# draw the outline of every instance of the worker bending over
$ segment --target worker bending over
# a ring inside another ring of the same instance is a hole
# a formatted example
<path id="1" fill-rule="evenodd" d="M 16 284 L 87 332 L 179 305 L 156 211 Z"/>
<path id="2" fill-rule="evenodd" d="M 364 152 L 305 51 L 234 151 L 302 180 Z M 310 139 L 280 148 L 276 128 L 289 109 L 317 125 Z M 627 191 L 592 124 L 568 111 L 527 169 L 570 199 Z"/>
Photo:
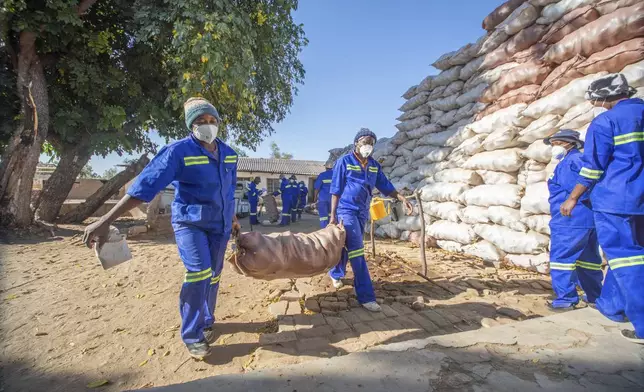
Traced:
<path id="1" fill-rule="evenodd" d="M 163 147 L 141 173 L 118 204 L 99 220 L 86 228 L 83 239 L 87 247 L 94 243 L 100 248 L 106 240 L 111 223 L 126 212 L 142 203 L 152 201 L 154 197 L 172 183 L 175 189 L 175 198 L 172 204 L 172 224 L 180 257 L 186 269 L 185 277 L 180 294 L 179 308 L 182 320 L 181 335 L 190 355 L 196 358 L 203 358 L 211 352 L 209 344 L 214 337 L 213 329 L 215 308 L 226 246 L 232 232 L 241 229 L 234 214 L 235 203 L 234 198 L 237 173 L 237 155 L 233 149 L 217 138 L 220 117 L 215 107 L 203 98 L 190 98 L 184 105 L 186 127 L 193 132 L 190 136 Z"/>
<path id="2" fill-rule="evenodd" d="M 603 276 L 601 269 L 601 260 L 593 216 L 587 193 L 577 201 L 574 217 L 563 216 L 560 212 L 560 206 L 568 197 L 574 188 L 582 165 L 581 161 L 582 155 L 579 149 L 584 146 L 578 131 L 562 130 L 544 140 L 544 144 L 552 145 L 552 157 L 560 161 L 548 181 L 551 216 L 550 224 L 551 236 L 550 259 L 550 271 L 555 298 L 550 305 L 554 310 L 565 310 L 574 309 L 579 302 L 576 286 L 579 284 L 586 294 L 586 300 L 593 304 L 600 295 Z"/>
<path id="3" fill-rule="evenodd" d="M 330 159 L 325 165 L 326 170 L 318 176 L 314 184 L 315 192 L 314 197 L 314 201 L 317 205 L 318 214 L 319 214 L 320 227 L 324 228 L 328 225 L 331 206 L 331 196 L 330 191 L 333 172 L 333 164 Z"/>
<path id="4" fill-rule="evenodd" d="M 609 266 L 600 298 L 596 301 L 597 309 L 603 314 L 614 321 L 625 321 L 625 316 L 632 322 L 635 331 L 623 330 L 621 335 L 634 342 L 644 345 L 644 100 L 631 98 L 636 91 L 630 87 L 622 74 L 612 74 L 595 81 L 588 88 L 587 97 L 596 105 L 607 106 L 609 110 L 597 116 L 591 123 L 587 133 L 583 161 L 577 184 L 571 194 L 561 207 L 562 216 L 574 216 L 577 212 L 575 207 L 584 194 L 591 188 L 590 196 L 599 243 L 607 257 Z"/>
<path id="5" fill-rule="evenodd" d="M 331 186 L 331 203 L 330 224 L 335 224 L 342 221 L 346 230 L 346 245 L 339 263 L 329 273 L 335 288 L 340 288 L 344 285 L 341 279 L 346 275 L 346 263 L 350 261 L 354 276 L 354 286 L 358 302 L 368 310 L 376 312 L 381 310 L 376 300 L 364 253 L 363 235 L 366 223 L 369 218 L 369 208 L 373 190 L 377 189 L 386 196 L 398 199 L 404 203 L 410 214 L 413 208 L 405 197 L 399 194 L 383 172 L 379 163 L 371 157 L 377 137 L 373 132 L 363 127 L 354 138 L 355 150 L 338 159 L 334 166 Z"/>

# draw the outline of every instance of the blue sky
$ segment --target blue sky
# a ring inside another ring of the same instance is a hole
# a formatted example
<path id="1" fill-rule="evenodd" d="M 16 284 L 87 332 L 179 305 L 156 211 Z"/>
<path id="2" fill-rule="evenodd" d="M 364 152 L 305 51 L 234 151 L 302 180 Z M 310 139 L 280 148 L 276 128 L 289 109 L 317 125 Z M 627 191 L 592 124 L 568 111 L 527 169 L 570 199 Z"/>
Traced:
<path id="1" fill-rule="evenodd" d="M 293 153 L 296 159 L 327 160 L 329 149 L 349 144 L 360 127 L 368 127 L 379 136 L 385 137 L 394 135 L 398 108 L 405 101 L 400 97 L 409 86 L 419 83 L 425 76 L 439 72 L 429 65 L 442 54 L 474 41 L 484 33 L 481 23 L 485 16 L 504 1 L 498 0 L 301 0 L 295 16 L 296 21 L 303 24 L 309 43 L 300 56 L 306 71 L 305 84 L 301 86 L 290 113 L 283 122 L 275 125 L 276 132 L 259 146 L 256 152 L 248 152 L 255 157 L 268 157 L 270 142 L 276 141 L 282 151 Z M 94 157 L 89 162 L 98 174 L 123 161 L 124 157 L 113 154 L 106 158 Z M 160 138 L 154 137 L 158 144 L 165 144 Z"/>

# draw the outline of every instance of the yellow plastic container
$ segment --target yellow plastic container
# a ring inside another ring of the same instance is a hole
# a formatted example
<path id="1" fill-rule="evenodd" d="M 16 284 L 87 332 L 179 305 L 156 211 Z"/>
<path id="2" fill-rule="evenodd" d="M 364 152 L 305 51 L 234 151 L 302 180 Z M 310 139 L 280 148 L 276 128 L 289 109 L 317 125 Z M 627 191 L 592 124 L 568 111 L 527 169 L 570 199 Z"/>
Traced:
<path id="1" fill-rule="evenodd" d="M 370 207 L 370 213 L 372 220 L 376 221 L 385 218 L 389 214 L 385 206 L 384 200 L 377 198 L 372 200 Z"/>

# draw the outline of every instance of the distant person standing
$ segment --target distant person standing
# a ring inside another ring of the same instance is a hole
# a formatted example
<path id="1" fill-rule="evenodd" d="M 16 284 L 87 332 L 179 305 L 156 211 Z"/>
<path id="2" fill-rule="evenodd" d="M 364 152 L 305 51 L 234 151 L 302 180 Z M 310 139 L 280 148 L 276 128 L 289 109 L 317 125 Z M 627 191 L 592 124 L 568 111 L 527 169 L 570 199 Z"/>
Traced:
<path id="1" fill-rule="evenodd" d="M 299 196 L 297 179 L 295 175 L 291 175 L 289 185 L 290 183 L 291 210 L 290 208 L 291 222 L 294 223 L 297 221 L 297 213 L 299 200 Z"/>
<path id="2" fill-rule="evenodd" d="M 307 203 L 308 189 L 305 184 L 303 180 L 299 182 L 298 191 L 298 199 L 299 197 L 298 205 L 298 209 L 297 211 L 298 215 L 298 219 L 302 220 L 302 214 Z"/>
<path id="3" fill-rule="evenodd" d="M 314 194 L 314 202 L 317 203 L 317 208 L 319 216 L 320 226 L 321 228 L 325 228 L 328 224 L 331 207 L 331 196 L 330 191 L 333 173 L 333 163 L 330 159 L 325 165 L 326 170 L 318 176 L 314 184 L 315 193 Z"/>
<path id="4" fill-rule="evenodd" d="M 563 216 L 560 212 L 561 205 L 568 197 L 575 186 L 582 164 L 582 154 L 579 149 L 583 147 L 579 132 L 571 130 L 561 130 L 552 136 L 544 139 L 544 143 L 552 146 L 552 157 L 560 161 L 548 181 L 551 218 L 549 225 L 551 232 L 550 263 L 550 271 L 555 298 L 549 306 L 554 310 L 573 310 L 580 300 L 577 291 L 577 284 L 585 291 L 587 303 L 595 303 L 601 292 L 603 274 L 601 268 L 601 259 L 594 222 L 593 214 L 587 194 L 580 198 L 575 207 L 574 217 Z"/>
<path id="5" fill-rule="evenodd" d="M 101 247 L 106 240 L 111 223 L 126 212 L 142 203 L 152 201 L 157 194 L 172 183 L 175 189 L 175 198 L 172 204 L 172 223 L 180 256 L 186 270 L 179 298 L 179 308 L 182 320 L 181 335 L 190 355 L 201 359 L 210 353 L 210 344 L 215 336 L 213 329 L 215 308 L 225 252 L 231 233 L 241 228 L 234 214 L 235 204 L 234 196 L 237 173 L 237 152 L 217 138 L 220 118 L 216 108 L 203 98 L 189 98 L 184 105 L 186 127 L 192 132 L 190 136 L 163 147 L 136 179 L 125 195 L 112 210 L 85 229 L 83 240 L 87 246 L 95 245 Z"/>
<path id="6" fill-rule="evenodd" d="M 601 295 L 596 302 L 597 309 L 608 318 L 617 321 L 624 321 L 627 316 L 636 331 L 623 330 L 622 335 L 629 340 L 644 345 L 644 100 L 631 98 L 635 92 L 622 74 L 612 74 L 597 80 L 590 85 L 586 97 L 596 105 L 607 106 L 609 110 L 597 116 L 588 129 L 582 167 L 575 187 L 568 198 L 560 207 L 563 216 L 575 216 L 579 200 L 591 188 L 590 196 L 599 242 L 608 259 L 608 269 Z"/>
<path id="7" fill-rule="evenodd" d="M 282 209 L 280 226 L 286 226 L 290 224 L 291 215 L 290 214 L 292 200 L 290 194 L 291 194 L 290 189 L 291 188 L 290 181 L 287 179 L 285 174 L 281 174 L 279 178 L 280 178 L 280 188 L 272 194 L 275 196 L 281 196 L 282 202 Z"/>
<path id="8" fill-rule="evenodd" d="M 255 177 L 253 181 L 249 183 L 248 188 L 247 196 L 249 201 L 250 207 L 250 224 L 255 225 L 259 224 L 257 213 L 258 209 L 259 196 L 261 196 L 262 191 L 257 189 L 257 185 L 259 185 L 261 181 L 260 177 Z"/>
<path id="9" fill-rule="evenodd" d="M 376 312 L 382 311 L 376 300 L 375 294 L 364 254 L 364 236 L 365 225 L 369 218 L 369 209 L 373 190 L 377 189 L 386 196 L 394 198 L 403 202 L 410 214 L 413 207 L 404 196 L 399 194 L 383 172 L 378 162 L 371 157 L 377 137 L 370 129 L 362 128 L 356 135 L 354 139 L 354 150 L 342 157 L 335 163 L 330 192 L 332 196 L 330 217 L 329 224 L 335 224 L 342 221 L 346 230 L 346 246 L 338 265 L 329 272 L 334 288 L 340 288 L 344 285 L 341 279 L 345 276 L 347 262 L 350 262 L 354 276 L 354 286 L 358 302 L 369 311 Z"/>

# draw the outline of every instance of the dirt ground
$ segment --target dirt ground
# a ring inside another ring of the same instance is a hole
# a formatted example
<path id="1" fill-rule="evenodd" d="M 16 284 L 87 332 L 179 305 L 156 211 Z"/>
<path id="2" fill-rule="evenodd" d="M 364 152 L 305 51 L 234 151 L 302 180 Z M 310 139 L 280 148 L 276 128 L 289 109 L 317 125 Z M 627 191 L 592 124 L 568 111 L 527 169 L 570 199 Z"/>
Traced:
<path id="1" fill-rule="evenodd" d="M 127 240 L 135 258 L 131 262 L 107 271 L 100 268 L 93 252 L 79 243 L 80 226 L 63 226 L 57 232 L 58 237 L 8 235 L 0 241 L 0 367 L 0 391 L 78 391 L 96 388 L 106 391 L 126 390 L 171 384 L 220 374 L 242 372 L 256 368 L 278 366 L 290 358 L 290 363 L 331 355 L 340 355 L 390 341 L 391 331 L 375 332 L 375 319 L 370 330 L 380 338 L 365 344 L 366 333 L 347 321 L 347 331 L 355 335 L 342 334 L 344 349 L 333 352 L 310 345 L 322 337 L 298 332 L 297 337 L 308 337 L 292 343 L 294 350 L 268 354 L 273 347 L 289 347 L 282 337 L 290 330 L 282 325 L 286 317 L 305 317 L 312 314 L 304 305 L 303 294 L 295 311 L 277 318 L 271 306 L 283 301 L 292 286 L 288 281 L 263 282 L 244 277 L 225 266 L 216 310 L 218 339 L 211 357 L 201 362 L 190 359 L 179 336 L 178 296 L 184 272 L 172 235 L 153 236 L 145 235 Z M 378 252 L 392 258 L 380 258 L 370 266 L 380 301 L 401 312 L 397 322 L 389 320 L 388 327 L 404 324 L 402 303 L 411 295 L 424 293 L 427 306 L 437 310 L 451 308 L 450 324 L 437 329 L 423 324 L 422 317 L 417 333 L 402 337 L 410 338 L 429 333 L 447 333 L 549 314 L 543 303 L 549 295 L 547 277 L 517 270 L 496 270 L 475 260 L 437 250 L 428 250 L 432 283 L 416 275 L 409 268 L 419 270 L 418 251 L 408 244 L 378 241 Z M 323 307 L 316 316 L 321 318 L 332 342 L 341 340 L 336 328 L 342 319 L 326 308 L 330 302 L 351 303 L 351 287 L 335 294 L 326 277 L 315 277 L 303 283 L 314 291 L 306 298 Z M 308 215 L 290 228 L 294 231 L 314 231 L 318 225 L 317 217 Z M 283 341 L 265 343 L 275 336 Z M 278 228 L 259 228 L 264 233 Z M 346 321 L 350 310 L 345 310 L 342 316 Z"/>

